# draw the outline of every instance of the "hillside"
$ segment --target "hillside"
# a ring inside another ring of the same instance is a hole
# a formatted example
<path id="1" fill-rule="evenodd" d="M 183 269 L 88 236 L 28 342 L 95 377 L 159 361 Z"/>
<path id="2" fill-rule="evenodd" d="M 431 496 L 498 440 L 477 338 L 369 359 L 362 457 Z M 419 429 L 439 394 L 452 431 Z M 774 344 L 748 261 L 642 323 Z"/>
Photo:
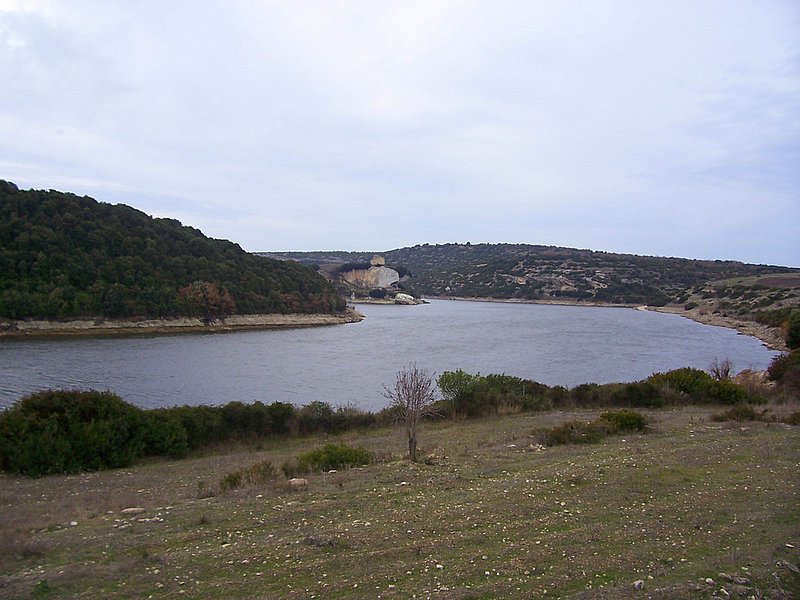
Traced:
<path id="1" fill-rule="evenodd" d="M 307 267 L 294 262 L 279 261 L 249 254 L 232 242 L 207 238 L 198 230 L 171 219 L 153 218 L 129 206 L 105 204 L 94 199 L 56 191 L 19 190 L 14 184 L 0 180 L 0 319 L 99 317 L 115 318 L 196 316 L 211 320 L 234 314 L 291 313 L 336 313 L 345 309 L 345 301 L 329 282 Z"/>
<path id="2" fill-rule="evenodd" d="M 800 591 L 800 521 L 797 467 L 800 445 L 797 427 L 772 423 L 711 422 L 712 406 L 643 412 L 652 420 L 650 433 L 611 438 L 599 444 L 543 448 L 535 444 L 537 429 L 597 417 L 597 411 L 572 410 L 423 424 L 424 461 L 412 466 L 406 461 L 404 432 L 400 427 L 352 432 L 337 436 L 282 439 L 178 461 L 159 460 L 124 469 L 36 479 L 0 474 L 0 596 L 14 598 L 397 598 L 569 598 L 591 600 L 627 599 L 792 598 Z M 294 490 L 284 483 L 249 485 L 230 492 L 214 492 L 229 473 L 269 460 L 275 466 L 331 440 L 373 450 L 381 460 L 365 467 L 309 475 L 307 489 Z"/>
<path id="3" fill-rule="evenodd" d="M 411 275 L 410 285 L 418 293 L 433 297 L 442 296 L 548 301 L 561 300 L 660 306 L 670 303 L 685 303 L 694 293 L 716 298 L 715 282 L 739 278 L 750 278 L 750 287 L 771 289 L 774 282 L 760 286 L 754 278 L 767 274 L 790 274 L 791 280 L 800 270 L 780 266 L 754 265 L 731 261 L 710 261 L 618 254 L 597 251 L 518 244 L 459 244 L 429 245 L 428 244 L 382 252 L 388 264 L 405 267 Z M 267 254 L 277 258 L 288 258 L 320 267 L 333 262 L 356 262 L 368 260 L 372 253 L 334 252 Z M 758 292 L 750 296 L 753 311 L 778 303 L 791 304 L 800 299 L 800 287 L 792 280 L 780 298 L 766 303 Z"/>

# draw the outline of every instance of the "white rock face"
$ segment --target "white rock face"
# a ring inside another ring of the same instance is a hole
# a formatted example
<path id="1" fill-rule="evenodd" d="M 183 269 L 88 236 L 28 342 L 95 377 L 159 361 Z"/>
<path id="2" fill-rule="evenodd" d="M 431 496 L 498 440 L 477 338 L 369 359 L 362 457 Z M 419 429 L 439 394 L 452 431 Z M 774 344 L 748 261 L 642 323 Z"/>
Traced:
<path id="1" fill-rule="evenodd" d="M 395 297 L 395 304 L 412 305 L 417 304 L 417 301 L 410 295 L 403 293 L 398 293 Z"/>
<path id="2" fill-rule="evenodd" d="M 350 284 L 363 288 L 387 288 L 400 281 L 399 273 L 395 270 L 384 266 L 378 266 L 367 269 L 354 270 L 343 274 L 343 279 Z"/>

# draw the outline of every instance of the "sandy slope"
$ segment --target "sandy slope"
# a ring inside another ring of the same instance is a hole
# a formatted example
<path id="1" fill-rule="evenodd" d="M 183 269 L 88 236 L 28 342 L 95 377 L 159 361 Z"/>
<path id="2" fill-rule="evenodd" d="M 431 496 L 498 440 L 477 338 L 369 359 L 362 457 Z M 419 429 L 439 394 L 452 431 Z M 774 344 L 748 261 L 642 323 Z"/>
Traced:
<path id="1" fill-rule="evenodd" d="M 346 312 L 339 314 L 271 314 L 237 315 L 230 316 L 221 321 L 204 324 L 203 320 L 198 318 L 190 318 L 126 320 L 80 319 L 68 321 L 7 321 L 0 325 L 0 336 L 55 335 L 84 335 L 107 334 L 198 332 L 228 331 L 246 329 L 292 328 L 340 324 L 357 322 L 363 319 L 363 315 L 349 308 Z"/>

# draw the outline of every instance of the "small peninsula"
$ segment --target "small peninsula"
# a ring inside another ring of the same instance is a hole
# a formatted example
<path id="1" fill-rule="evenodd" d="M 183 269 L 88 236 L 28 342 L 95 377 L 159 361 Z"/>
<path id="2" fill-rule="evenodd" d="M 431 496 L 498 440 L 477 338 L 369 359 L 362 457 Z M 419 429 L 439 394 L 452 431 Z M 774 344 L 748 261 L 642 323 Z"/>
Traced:
<path id="1" fill-rule="evenodd" d="M 126 205 L 113 205 L 59 191 L 21 190 L 11 182 L 0 181 L 0 335 L 60 334 L 65 333 L 128 333 L 132 331 L 199 330 L 225 330 L 248 327 L 294 327 L 358 321 L 362 317 L 347 307 L 343 296 L 313 269 L 293 261 L 280 261 L 250 254 L 231 241 L 212 239 L 174 219 L 154 218 Z"/>

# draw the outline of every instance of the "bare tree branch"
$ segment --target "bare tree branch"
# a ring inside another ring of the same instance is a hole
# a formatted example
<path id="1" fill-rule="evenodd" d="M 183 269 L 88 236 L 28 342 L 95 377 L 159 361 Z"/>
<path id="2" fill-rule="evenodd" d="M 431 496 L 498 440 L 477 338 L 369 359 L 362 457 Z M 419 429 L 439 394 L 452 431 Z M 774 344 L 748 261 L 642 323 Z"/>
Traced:
<path id="1" fill-rule="evenodd" d="M 413 363 L 397 373 L 394 385 L 390 388 L 384 385 L 383 396 L 390 400 L 391 406 L 397 411 L 398 419 L 405 423 L 409 449 L 409 457 L 412 462 L 417 462 L 417 428 L 420 420 L 426 417 L 438 414 L 434 405 L 437 399 L 433 375 L 428 375 L 426 370 L 419 368 Z"/>

